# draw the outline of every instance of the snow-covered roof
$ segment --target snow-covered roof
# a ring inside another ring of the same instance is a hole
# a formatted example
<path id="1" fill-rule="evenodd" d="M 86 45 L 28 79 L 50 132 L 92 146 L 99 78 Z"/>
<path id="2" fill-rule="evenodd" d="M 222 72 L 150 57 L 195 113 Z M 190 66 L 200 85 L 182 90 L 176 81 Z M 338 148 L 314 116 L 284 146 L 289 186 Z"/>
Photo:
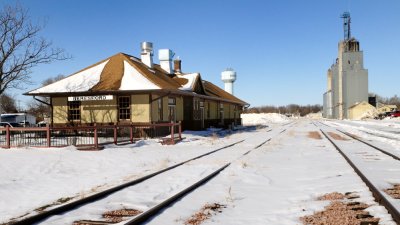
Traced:
<path id="1" fill-rule="evenodd" d="M 146 78 L 135 68 L 131 66 L 130 65 L 127 61 L 124 61 L 124 73 L 122 77 L 121 84 L 119 90 L 143 90 L 156 89 L 160 89 L 160 87 Z"/>
<path id="2" fill-rule="evenodd" d="M 181 75 L 177 75 L 178 78 L 182 79 L 186 79 L 188 83 L 182 84 L 182 86 L 178 89 L 188 91 L 193 91 L 195 84 L 200 75 L 199 73 L 191 73 L 189 74 Z"/>
<path id="3" fill-rule="evenodd" d="M 91 88 L 99 82 L 101 73 L 109 60 L 104 61 L 104 62 L 85 70 L 79 72 L 63 79 L 38 89 L 28 92 L 32 94 L 59 92 L 81 92 L 90 90 Z"/>
<path id="4" fill-rule="evenodd" d="M 57 94 L 68 93 L 84 93 L 89 92 L 91 93 L 113 91 L 119 91 L 166 90 L 187 93 L 194 93 L 207 96 L 211 92 L 210 97 L 224 99 L 241 104 L 248 104 L 243 101 L 231 95 L 218 87 L 214 85 L 207 85 L 209 90 L 204 86 L 201 77 L 199 73 L 190 73 L 168 74 L 158 64 L 154 64 L 152 68 L 150 68 L 135 57 L 123 53 L 119 53 L 100 62 L 58 81 L 46 86 L 24 93 L 27 95 L 50 96 Z"/>

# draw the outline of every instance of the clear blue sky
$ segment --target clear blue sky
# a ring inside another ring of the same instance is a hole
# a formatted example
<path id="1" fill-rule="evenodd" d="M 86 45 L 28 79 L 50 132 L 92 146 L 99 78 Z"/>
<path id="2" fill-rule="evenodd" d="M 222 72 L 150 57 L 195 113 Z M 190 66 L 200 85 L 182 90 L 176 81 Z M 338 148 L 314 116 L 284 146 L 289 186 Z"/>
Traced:
<path id="1" fill-rule="evenodd" d="M 326 72 L 337 56 L 337 44 L 343 37 L 342 21 L 339 17 L 344 11 L 349 10 L 352 18 L 352 33 L 360 42 L 364 55 L 364 66 L 369 72 L 369 91 L 387 97 L 400 94 L 400 0 L 371 1 L 361 0 L 241 0 L 203 0 L 199 1 L 177 0 L 170 1 L 162 0 L 125 1 L 75 0 L 19 0 L 20 4 L 28 9 L 33 20 L 47 20 L 47 25 L 41 34 L 53 42 L 54 46 L 63 48 L 74 57 L 70 60 L 37 67 L 32 76 L 37 85 L 29 86 L 22 92 L 37 88 L 44 79 L 61 74 L 68 75 L 117 53 L 122 52 L 136 56 L 140 56 L 140 41 L 152 41 L 157 52 L 158 48 L 171 48 L 182 60 L 182 68 L 184 72 L 200 72 L 203 78 L 223 87 L 220 74 L 226 67 L 232 67 L 237 73 L 238 78 L 234 85 L 235 95 L 255 106 L 267 105 L 306 104 L 322 104 L 322 95 L 326 90 Z M 22 104 L 31 100 L 31 97 L 19 98 Z M 0 5 L 16 2 L 8 0 L 0 0 Z M 11 91 L 15 94 L 22 91 Z"/>

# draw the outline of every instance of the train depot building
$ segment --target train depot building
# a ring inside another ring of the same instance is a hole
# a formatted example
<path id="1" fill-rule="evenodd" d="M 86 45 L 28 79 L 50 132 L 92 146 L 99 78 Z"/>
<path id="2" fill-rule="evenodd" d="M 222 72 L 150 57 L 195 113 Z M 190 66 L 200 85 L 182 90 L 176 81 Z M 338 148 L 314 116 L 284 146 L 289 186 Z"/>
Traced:
<path id="1" fill-rule="evenodd" d="M 159 56 L 160 64 L 153 63 L 153 53 L 152 42 L 142 42 L 142 50 L 140 58 L 123 53 L 119 53 L 54 83 L 31 91 L 24 94 L 36 97 L 50 97 L 51 117 L 51 126 L 72 126 L 100 124 L 165 123 L 182 121 L 182 129 L 199 130 L 211 127 L 225 127 L 241 124 L 240 116 L 247 103 L 209 82 L 202 79 L 200 73 L 182 73 L 181 68 L 181 60 L 177 59 L 173 61 L 173 52 L 168 49 L 159 49 Z"/>

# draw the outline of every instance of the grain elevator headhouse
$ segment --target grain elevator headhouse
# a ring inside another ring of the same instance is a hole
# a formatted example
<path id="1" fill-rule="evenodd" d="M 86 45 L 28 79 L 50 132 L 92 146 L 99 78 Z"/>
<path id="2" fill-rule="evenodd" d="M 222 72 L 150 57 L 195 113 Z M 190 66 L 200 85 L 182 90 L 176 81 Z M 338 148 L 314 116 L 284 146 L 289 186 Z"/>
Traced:
<path id="1" fill-rule="evenodd" d="M 327 76 L 327 90 L 324 94 L 323 114 L 325 118 L 344 119 L 352 119 L 355 115 L 351 110 L 358 104 L 364 101 L 368 102 L 368 72 L 363 65 L 363 53 L 360 49 L 360 42 L 351 36 L 351 29 L 350 24 L 351 22 L 350 13 L 346 12 L 342 14 L 341 18 L 343 18 L 344 40 L 340 41 L 338 45 L 338 56 L 335 63 L 328 69 Z"/>

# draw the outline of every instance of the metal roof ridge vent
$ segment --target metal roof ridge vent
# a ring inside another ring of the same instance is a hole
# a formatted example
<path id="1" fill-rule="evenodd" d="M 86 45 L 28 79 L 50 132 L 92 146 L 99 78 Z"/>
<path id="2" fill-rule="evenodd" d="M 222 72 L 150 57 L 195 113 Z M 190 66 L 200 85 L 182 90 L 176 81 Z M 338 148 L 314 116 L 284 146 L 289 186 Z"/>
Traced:
<path id="1" fill-rule="evenodd" d="M 134 57 L 130 57 L 131 60 L 137 62 L 141 62 L 141 61 Z"/>
<path id="2" fill-rule="evenodd" d="M 158 54 L 160 62 L 160 65 L 163 70 L 168 74 L 172 74 L 173 73 L 172 64 L 172 59 L 175 54 L 172 50 L 168 49 L 159 49 Z"/>
<path id="3" fill-rule="evenodd" d="M 141 45 L 141 61 L 150 68 L 154 67 L 153 66 L 153 43 L 149 42 L 142 42 Z"/>

